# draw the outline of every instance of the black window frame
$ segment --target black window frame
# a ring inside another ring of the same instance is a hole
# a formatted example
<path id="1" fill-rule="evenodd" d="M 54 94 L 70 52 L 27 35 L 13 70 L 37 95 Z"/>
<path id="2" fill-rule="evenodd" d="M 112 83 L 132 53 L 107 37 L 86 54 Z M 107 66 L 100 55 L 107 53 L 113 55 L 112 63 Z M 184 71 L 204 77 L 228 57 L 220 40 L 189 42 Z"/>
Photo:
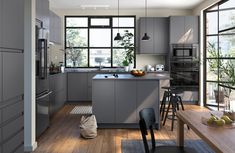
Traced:
<path id="1" fill-rule="evenodd" d="M 65 50 L 64 57 L 65 68 L 73 68 L 71 69 L 78 68 L 98 68 L 98 66 L 92 67 L 90 65 L 90 51 L 88 50 L 92 49 L 96 48 L 109 49 L 111 50 L 111 66 L 109 67 L 103 67 L 106 68 L 120 68 L 117 66 L 113 66 L 113 50 L 116 49 L 122 49 L 125 47 L 114 47 L 113 44 L 113 35 L 117 35 L 113 33 L 113 29 L 133 29 L 134 31 L 134 60 L 133 58 L 134 69 L 136 66 L 136 34 L 137 36 L 136 29 L 136 16 L 134 15 L 122 15 L 116 16 L 98 15 L 97 16 L 91 15 L 85 16 L 71 15 L 67 15 L 65 16 L 64 17 L 64 48 Z M 73 47 L 72 48 L 74 48 L 87 49 L 88 51 L 87 55 L 88 61 L 88 66 L 86 67 L 69 67 L 67 66 L 66 55 L 66 49 L 71 48 L 70 47 L 67 47 L 66 33 L 66 29 L 76 29 L 80 28 L 83 29 L 88 29 L 88 34 L 87 39 L 88 37 L 88 43 L 87 41 L 88 46 L 86 47 Z M 89 39 L 90 31 L 89 29 L 94 29 L 92 28 L 97 28 L 101 29 L 103 28 L 105 29 L 110 28 L 111 30 L 111 46 L 109 47 L 90 47 L 90 41 L 89 43 L 90 37 Z M 67 21 L 66 19 L 69 18 L 74 18 L 79 17 L 83 18 L 82 17 L 88 18 L 88 26 L 86 27 L 66 27 Z M 113 27 L 113 18 L 119 18 L 134 18 L 134 27 L 120 27 L 122 26 L 117 27 Z M 90 20 L 94 18 L 110 18 L 110 26 L 91 26 Z"/>
<path id="2" fill-rule="evenodd" d="M 235 88 L 231 86 L 227 86 L 223 84 L 231 83 L 232 82 L 221 81 L 219 75 L 219 65 L 218 63 L 217 66 L 217 80 L 207 80 L 207 61 L 211 59 L 213 60 L 217 60 L 217 61 L 219 64 L 219 60 L 235 60 L 235 57 L 219 57 L 219 56 L 214 58 L 212 57 L 207 57 L 207 38 L 211 36 L 217 37 L 217 45 L 216 43 L 217 51 L 217 55 L 219 55 L 220 49 L 220 36 L 233 35 L 235 36 L 235 34 L 234 32 L 230 33 L 222 33 L 222 32 L 231 30 L 231 28 L 227 28 L 223 30 L 221 30 L 219 26 L 220 22 L 220 18 L 219 15 L 220 11 L 222 11 L 235 10 L 235 7 L 227 8 L 219 8 L 219 6 L 228 1 L 230 0 L 223 0 L 215 4 L 203 11 L 203 22 L 204 20 L 203 29 L 204 34 L 203 37 L 204 51 L 203 70 L 204 68 L 203 75 L 203 87 L 204 91 L 203 96 L 204 101 L 203 102 L 204 106 L 205 106 L 211 109 L 216 108 L 219 110 L 222 108 L 224 108 L 224 106 L 219 103 L 220 102 L 213 104 L 207 103 L 208 99 L 207 98 L 207 83 L 215 83 L 217 86 L 217 91 L 219 91 L 220 87 L 224 87 L 229 88 L 233 90 L 235 90 Z M 207 34 L 207 30 L 206 32 L 207 26 L 207 19 L 206 17 L 207 13 L 211 13 L 212 12 L 217 12 L 217 22 L 218 20 L 217 27 L 217 33 L 211 34 Z M 211 8 L 217 7 L 217 9 L 213 9 Z M 220 99 L 219 96 L 221 95 L 218 95 L 218 99 Z"/>

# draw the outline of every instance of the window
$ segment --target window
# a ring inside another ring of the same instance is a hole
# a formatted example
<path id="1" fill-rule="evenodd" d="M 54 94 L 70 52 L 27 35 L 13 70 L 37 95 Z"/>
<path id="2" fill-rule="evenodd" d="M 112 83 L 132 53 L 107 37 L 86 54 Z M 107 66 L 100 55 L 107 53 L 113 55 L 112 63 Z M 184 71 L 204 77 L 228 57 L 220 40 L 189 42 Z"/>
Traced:
<path id="1" fill-rule="evenodd" d="M 205 58 L 204 65 L 205 73 L 204 71 L 205 77 L 205 91 L 204 96 L 206 100 L 206 106 L 213 107 L 218 109 L 228 109 L 226 102 L 225 97 L 231 97 L 231 92 L 227 92 L 232 90 L 235 86 L 235 0 L 230 0 L 228 1 L 222 1 L 218 3 L 210 8 L 204 11 L 205 23 L 204 27 L 205 31 Z M 229 106 L 233 106 L 231 99 Z"/>
<path id="2" fill-rule="evenodd" d="M 121 41 L 113 41 L 118 31 L 123 37 L 127 32 L 132 34 L 130 41 L 133 45 L 129 47 L 133 50 L 134 60 L 133 58 L 133 63 L 135 66 L 135 26 L 136 20 L 135 16 L 119 16 L 119 27 L 118 24 L 118 17 L 116 16 L 65 16 L 65 66 L 68 68 L 74 68 L 99 67 L 99 66 L 111 68 L 114 67 L 119 67 L 123 66 L 122 62 L 124 61 L 126 54 L 126 48 Z"/>

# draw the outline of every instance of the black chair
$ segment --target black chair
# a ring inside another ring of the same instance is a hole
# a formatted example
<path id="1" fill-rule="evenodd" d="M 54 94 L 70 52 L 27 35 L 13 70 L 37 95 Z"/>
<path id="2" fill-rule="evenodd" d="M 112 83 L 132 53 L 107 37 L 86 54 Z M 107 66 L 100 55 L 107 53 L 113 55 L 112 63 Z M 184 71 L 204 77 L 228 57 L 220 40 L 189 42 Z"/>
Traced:
<path id="1" fill-rule="evenodd" d="M 143 108 L 139 113 L 140 121 L 139 119 L 139 124 L 142 136 L 144 146 L 145 150 L 145 153 L 195 153 L 197 152 L 193 149 L 188 147 L 168 146 L 156 146 L 155 141 L 154 133 L 153 128 L 155 124 L 155 116 L 154 109 L 152 108 Z M 149 148 L 147 140 L 146 135 L 148 135 L 148 130 L 150 130 L 151 139 L 151 143 L 152 145 L 151 149 Z"/>

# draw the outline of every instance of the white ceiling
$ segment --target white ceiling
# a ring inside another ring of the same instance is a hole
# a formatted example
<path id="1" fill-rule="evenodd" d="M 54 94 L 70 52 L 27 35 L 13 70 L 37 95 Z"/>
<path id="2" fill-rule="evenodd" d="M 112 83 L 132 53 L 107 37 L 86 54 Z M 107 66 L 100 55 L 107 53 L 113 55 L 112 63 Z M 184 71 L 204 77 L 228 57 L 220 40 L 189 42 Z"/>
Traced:
<path id="1" fill-rule="evenodd" d="M 116 9 L 117 7 L 118 0 L 49 0 L 50 2 L 50 7 L 54 9 L 83 9 L 82 6 L 83 5 L 89 6 L 85 8 L 86 9 L 106 9 L 104 8 L 108 6 L 108 9 Z M 195 7 L 202 2 L 206 0 L 148 0 L 148 8 L 159 8 L 178 9 L 191 9 Z M 144 8 L 145 4 L 145 0 L 120 0 L 120 9 L 140 9 Z"/>

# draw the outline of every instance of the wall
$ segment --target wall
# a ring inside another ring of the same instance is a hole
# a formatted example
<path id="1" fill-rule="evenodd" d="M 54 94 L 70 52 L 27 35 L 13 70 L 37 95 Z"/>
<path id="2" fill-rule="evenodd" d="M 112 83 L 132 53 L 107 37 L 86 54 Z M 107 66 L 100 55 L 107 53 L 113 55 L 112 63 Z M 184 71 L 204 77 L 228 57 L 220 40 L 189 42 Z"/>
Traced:
<path id="1" fill-rule="evenodd" d="M 195 15 L 201 15 L 201 11 L 209 7 L 219 1 L 221 0 L 206 0 L 193 9 L 192 13 Z"/>
<path id="2" fill-rule="evenodd" d="M 64 42 L 64 16 L 67 15 L 117 15 L 117 10 L 97 10 L 99 9 L 94 10 L 70 9 L 59 10 L 55 10 L 51 9 L 58 15 L 61 16 L 62 22 L 63 22 L 62 25 L 62 42 Z M 150 55 L 144 55 L 138 54 L 136 59 L 137 65 L 136 63 L 138 69 L 144 69 L 144 66 L 148 64 L 150 64 L 153 66 L 157 64 L 164 64 L 165 62 L 165 58 L 164 56 Z M 161 9 L 149 9 L 148 12 L 148 17 L 166 17 L 176 15 L 191 15 L 192 13 L 192 11 L 191 10 L 187 10 Z M 138 9 L 128 10 L 120 9 L 120 15 L 136 15 L 137 22 L 139 17 L 143 17 L 145 16 L 144 11 L 144 9 Z M 136 24 L 137 28 L 138 29 L 138 24 Z M 138 40 L 137 42 L 137 48 L 138 46 Z M 63 48 L 65 47 L 63 46 L 62 46 Z M 138 30 L 137 32 L 138 35 Z"/>

